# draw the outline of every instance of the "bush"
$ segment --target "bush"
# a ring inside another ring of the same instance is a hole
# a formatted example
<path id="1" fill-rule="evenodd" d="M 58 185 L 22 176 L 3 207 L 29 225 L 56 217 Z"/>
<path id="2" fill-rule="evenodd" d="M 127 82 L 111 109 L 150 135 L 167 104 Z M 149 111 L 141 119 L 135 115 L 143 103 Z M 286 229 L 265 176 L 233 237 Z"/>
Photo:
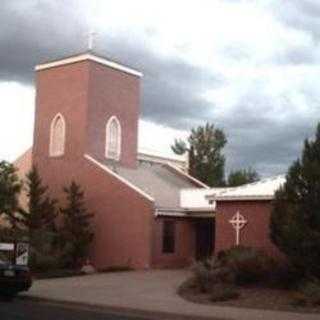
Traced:
<path id="1" fill-rule="evenodd" d="M 275 266 L 275 262 L 269 257 L 261 251 L 254 249 L 254 248 L 238 246 L 230 249 L 226 251 L 224 255 L 220 255 L 223 264 L 227 266 L 232 269 L 235 275 L 236 283 L 242 285 L 255 283 L 263 281 L 269 278 Z"/>
<path id="2" fill-rule="evenodd" d="M 232 271 L 229 267 L 222 265 L 219 260 L 215 258 L 212 258 L 202 262 L 196 262 L 192 267 L 195 285 L 198 287 L 199 291 L 205 293 L 210 292 L 213 286 L 217 284 L 225 283 L 229 284 L 234 282 L 234 275 Z"/>
<path id="3" fill-rule="evenodd" d="M 320 305 L 320 281 L 319 281 L 315 279 L 305 282 L 302 286 L 301 289 L 300 288 L 302 294 L 306 299 L 307 301 L 313 305 Z"/>
<path id="4" fill-rule="evenodd" d="M 58 269 L 60 266 L 59 262 L 59 258 L 54 255 L 45 254 L 34 251 L 31 250 L 30 259 L 29 264 L 32 271 L 39 272 L 46 272 L 52 270 Z"/>
<path id="5" fill-rule="evenodd" d="M 268 283 L 270 286 L 279 288 L 284 289 L 297 289 L 299 282 L 303 277 L 303 275 L 300 271 L 290 264 L 289 264 L 282 262 L 277 262 L 279 263 L 275 263 L 274 267 L 270 274 L 269 273 Z"/>
<path id="6" fill-rule="evenodd" d="M 240 294 L 236 289 L 234 286 L 230 285 L 220 284 L 216 284 L 218 285 L 213 286 L 211 290 L 210 296 L 210 300 L 213 302 L 220 302 L 235 299 L 239 298 Z"/>
<path id="7" fill-rule="evenodd" d="M 291 301 L 292 306 L 297 307 L 301 307 L 306 306 L 308 301 L 307 300 L 305 296 L 305 295 L 300 292 L 296 292 L 292 297 L 292 303 Z"/>

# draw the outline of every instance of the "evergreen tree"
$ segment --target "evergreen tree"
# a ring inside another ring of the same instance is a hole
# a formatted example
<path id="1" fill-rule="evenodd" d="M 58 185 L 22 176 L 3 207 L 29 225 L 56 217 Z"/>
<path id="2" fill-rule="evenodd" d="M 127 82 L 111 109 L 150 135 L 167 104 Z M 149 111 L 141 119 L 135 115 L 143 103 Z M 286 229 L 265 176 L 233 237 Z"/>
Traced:
<path id="1" fill-rule="evenodd" d="M 26 192 L 28 200 L 27 204 L 27 208 L 20 208 L 19 212 L 20 216 L 19 222 L 28 232 L 30 244 L 35 246 L 39 245 L 37 238 L 38 238 L 40 234 L 45 232 L 48 233 L 54 231 L 55 227 L 54 223 L 57 216 L 56 205 L 56 200 L 51 199 L 47 194 L 48 186 L 43 186 L 41 178 L 38 171 L 34 165 L 33 167 L 29 172 L 26 177 Z"/>
<path id="2" fill-rule="evenodd" d="M 0 216 L 4 215 L 11 220 L 14 216 L 18 210 L 19 206 L 19 196 L 22 188 L 22 184 L 16 172 L 16 168 L 11 164 L 5 161 L 1 161 L 0 164 Z"/>
<path id="3" fill-rule="evenodd" d="M 25 189 L 27 200 L 26 206 L 19 209 L 19 214 L 15 216 L 16 225 L 20 227 L 16 232 L 21 238 L 21 234 L 25 235 L 30 245 L 30 259 L 29 264 L 32 269 L 46 271 L 51 268 L 56 268 L 58 264 L 59 259 L 56 254 L 57 248 L 56 244 L 58 235 L 55 226 L 55 220 L 57 216 L 56 204 L 56 200 L 52 200 L 47 194 L 48 186 L 43 186 L 41 178 L 35 166 L 26 174 Z"/>
<path id="4" fill-rule="evenodd" d="M 92 218 L 95 215 L 88 213 L 85 207 L 84 194 L 79 185 L 72 181 L 69 187 L 63 188 L 67 198 L 67 203 L 65 207 L 61 209 L 64 225 L 62 230 L 64 242 L 63 245 L 66 265 L 69 267 L 77 267 L 86 258 L 87 258 L 89 246 L 93 239 L 93 234 L 90 227 Z"/>
<path id="5" fill-rule="evenodd" d="M 191 130 L 191 134 L 188 138 L 188 144 L 182 140 L 175 140 L 172 150 L 177 154 L 181 155 L 188 152 L 189 160 L 189 173 L 193 176 L 209 186 L 221 186 L 225 185 L 224 176 L 225 158 L 222 153 L 222 150 L 226 144 L 227 140 L 223 131 L 215 128 L 213 124 L 208 123 L 204 126 L 200 126 Z"/>
<path id="6" fill-rule="evenodd" d="M 271 219 L 270 227 L 272 240 L 279 248 L 283 252 L 287 255 L 292 264 L 308 275 L 316 276 L 320 278 L 320 123 L 317 128 L 315 140 L 311 141 L 305 140 L 304 147 L 301 158 L 295 161 L 289 169 L 286 178 L 286 182 L 276 193 Z"/>
<path id="7" fill-rule="evenodd" d="M 239 170 L 233 171 L 231 171 L 228 177 L 228 186 L 232 187 L 237 186 L 243 185 L 249 183 L 255 182 L 259 180 L 259 176 L 257 172 L 254 170 L 250 168 L 246 169 Z"/>

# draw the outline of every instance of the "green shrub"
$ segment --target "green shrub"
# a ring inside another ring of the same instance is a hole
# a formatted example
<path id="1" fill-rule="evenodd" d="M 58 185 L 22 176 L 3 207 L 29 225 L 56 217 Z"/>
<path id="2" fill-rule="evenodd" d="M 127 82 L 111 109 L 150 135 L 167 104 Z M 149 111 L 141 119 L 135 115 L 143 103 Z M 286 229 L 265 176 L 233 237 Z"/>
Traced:
<path id="1" fill-rule="evenodd" d="M 300 271 L 290 264 L 282 262 L 279 262 L 274 264 L 274 266 L 272 270 L 269 274 L 269 276 L 267 284 L 270 286 L 279 288 L 284 289 L 297 289 L 299 282 L 303 277 L 303 275 Z"/>
<path id="2" fill-rule="evenodd" d="M 292 298 L 291 305 L 295 307 L 301 307 L 306 306 L 308 301 L 307 300 L 305 296 L 305 295 L 300 292 L 297 292 L 293 294 Z"/>
<path id="3" fill-rule="evenodd" d="M 194 282 L 200 291 L 201 292 L 208 292 L 210 288 L 209 277 L 209 270 L 206 265 L 202 262 L 197 262 L 193 264 L 192 269 L 191 268 L 194 278 Z"/>
<path id="4" fill-rule="evenodd" d="M 29 264 L 31 268 L 31 270 L 38 272 L 46 272 L 50 270 L 58 269 L 59 267 L 59 260 L 56 256 L 52 255 L 46 255 L 37 253 L 33 253 L 30 257 L 30 261 Z"/>
<path id="5" fill-rule="evenodd" d="M 240 294 L 236 289 L 234 286 L 230 285 L 220 284 L 216 284 L 211 288 L 210 299 L 213 302 L 219 302 L 226 301 L 239 298 Z"/>
<path id="6" fill-rule="evenodd" d="M 311 279 L 313 280 L 306 281 L 301 287 L 300 291 L 305 297 L 307 301 L 313 305 L 320 305 L 320 281 L 315 279 Z"/>
<path id="7" fill-rule="evenodd" d="M 272 271 L 275 265 L 274 261 L 261 251 L 250 247 L 237 246 L 226 251 L 222 259 L 222 263 L 226 265 L 234 271 L 236 283 L 241 285 L 246 284 L 250 284 L 260 282 L 267 279 Z"/>
<path id="8" fill-rule="evenodd" d="M 234 275 L 231 269 L 226 266 L 222 265 L 219 260 L 215 258 L 211 258 L 202 262 L 196 262 L 192 267 L 194 282 L 200 291 L 204 293 L 209 292 L 214 285 L 224 283 L 229 284 L 234 282 Z"/>

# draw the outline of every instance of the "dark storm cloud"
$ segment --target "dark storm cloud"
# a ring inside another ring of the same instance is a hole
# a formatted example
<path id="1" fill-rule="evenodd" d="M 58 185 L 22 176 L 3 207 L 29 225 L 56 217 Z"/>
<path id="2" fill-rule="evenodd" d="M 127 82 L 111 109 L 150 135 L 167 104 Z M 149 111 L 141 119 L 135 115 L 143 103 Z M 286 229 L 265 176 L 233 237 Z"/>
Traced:
<path id="1" fill-rule="evenodd" d="M 148 47 L 148 43 L 144 43 L 135 39 L 129 30 L 125 33 L 115 35 L 108 34 L 107 30 L 99 35 L 96 52 L 141 70 L 144 74 L 143 83 L 142 110 L 144 118 L 154 122 L 180 129 L 189 129 L 193 126 L 209 121 L 216 123 L 226 131 L 229 141 L 227 151 L 228 167 L 233 169 L 251 166 L 255 167 L 263 174 L 279 173 L 285 170 L 288 164 L 297 157 L 303 140 L 311 133 L 317 119 L 289 117 L 280 122 L 274 109 L 274 101 L 260 92 L 267 83 L 257 84 L 253 83 L 247 95 L 235 103 L 230 112 L 215 114 L 215 102 L 209 102 L 203 98 L 205 92 L 225 85 L 224 73 L 214 73 L 206 68 L 195 67 L 175 58 L 166 58 L 157 54 Z M 85 50 L 88 27 L 86 23 L 86 8 L 79 4 L 84 2 L 73 0 L 67 2 L 61 1 L 40 1 L 32 0 L 14 1 L 10 0 L 1 2 L 0 19 L 0 81 L 16 81 L 31 85 L 33 80 L 33 66 L 39 63 Z M 320 22 L 317 16 L 320 10 L 317 0 L 312 1 L 292 0 L 274 6 L 274 14 L 280 22 L 291 28 L 300 30 L 311 36 L 315 44 L 320 38 Z M 293 46 L 274 58 L 273 64 L 294 65 L 306 63 L 318 63 L 316 56 L 309 46 Z M 240 47 L 231 44 L 222 51 L 229 59 L 250 61 L 252 54 L 250 47 Z M 315 97 L 315 92 L 305 88 L 309 101 Z M 157 32 L 152 29 L 145 29 L 146 36 L 152 37 Z M 282 108 L 291 108 L 290 102 L 284 100 Z"/>

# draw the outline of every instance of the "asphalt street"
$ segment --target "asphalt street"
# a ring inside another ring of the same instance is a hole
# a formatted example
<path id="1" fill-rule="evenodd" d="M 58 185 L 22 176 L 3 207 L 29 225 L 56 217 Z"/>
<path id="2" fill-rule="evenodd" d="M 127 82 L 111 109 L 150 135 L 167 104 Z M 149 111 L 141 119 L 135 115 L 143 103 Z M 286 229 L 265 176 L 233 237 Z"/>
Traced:
<path id="1" fill-rule="evenodd" d="M 45 302 L 39 302 L 20 299 L 19 298 L 10 302 L 4 301 L 0 301 L 0 319 L 3 320 L 148 320 L 145 318 L 139 318 L 132 316 L 124 316 L 117 314 L 112 314 L 105 311 L 93 310 L 86 308 L 71 306 L 64 306 L 57 304 L 53 304 Z"/>

